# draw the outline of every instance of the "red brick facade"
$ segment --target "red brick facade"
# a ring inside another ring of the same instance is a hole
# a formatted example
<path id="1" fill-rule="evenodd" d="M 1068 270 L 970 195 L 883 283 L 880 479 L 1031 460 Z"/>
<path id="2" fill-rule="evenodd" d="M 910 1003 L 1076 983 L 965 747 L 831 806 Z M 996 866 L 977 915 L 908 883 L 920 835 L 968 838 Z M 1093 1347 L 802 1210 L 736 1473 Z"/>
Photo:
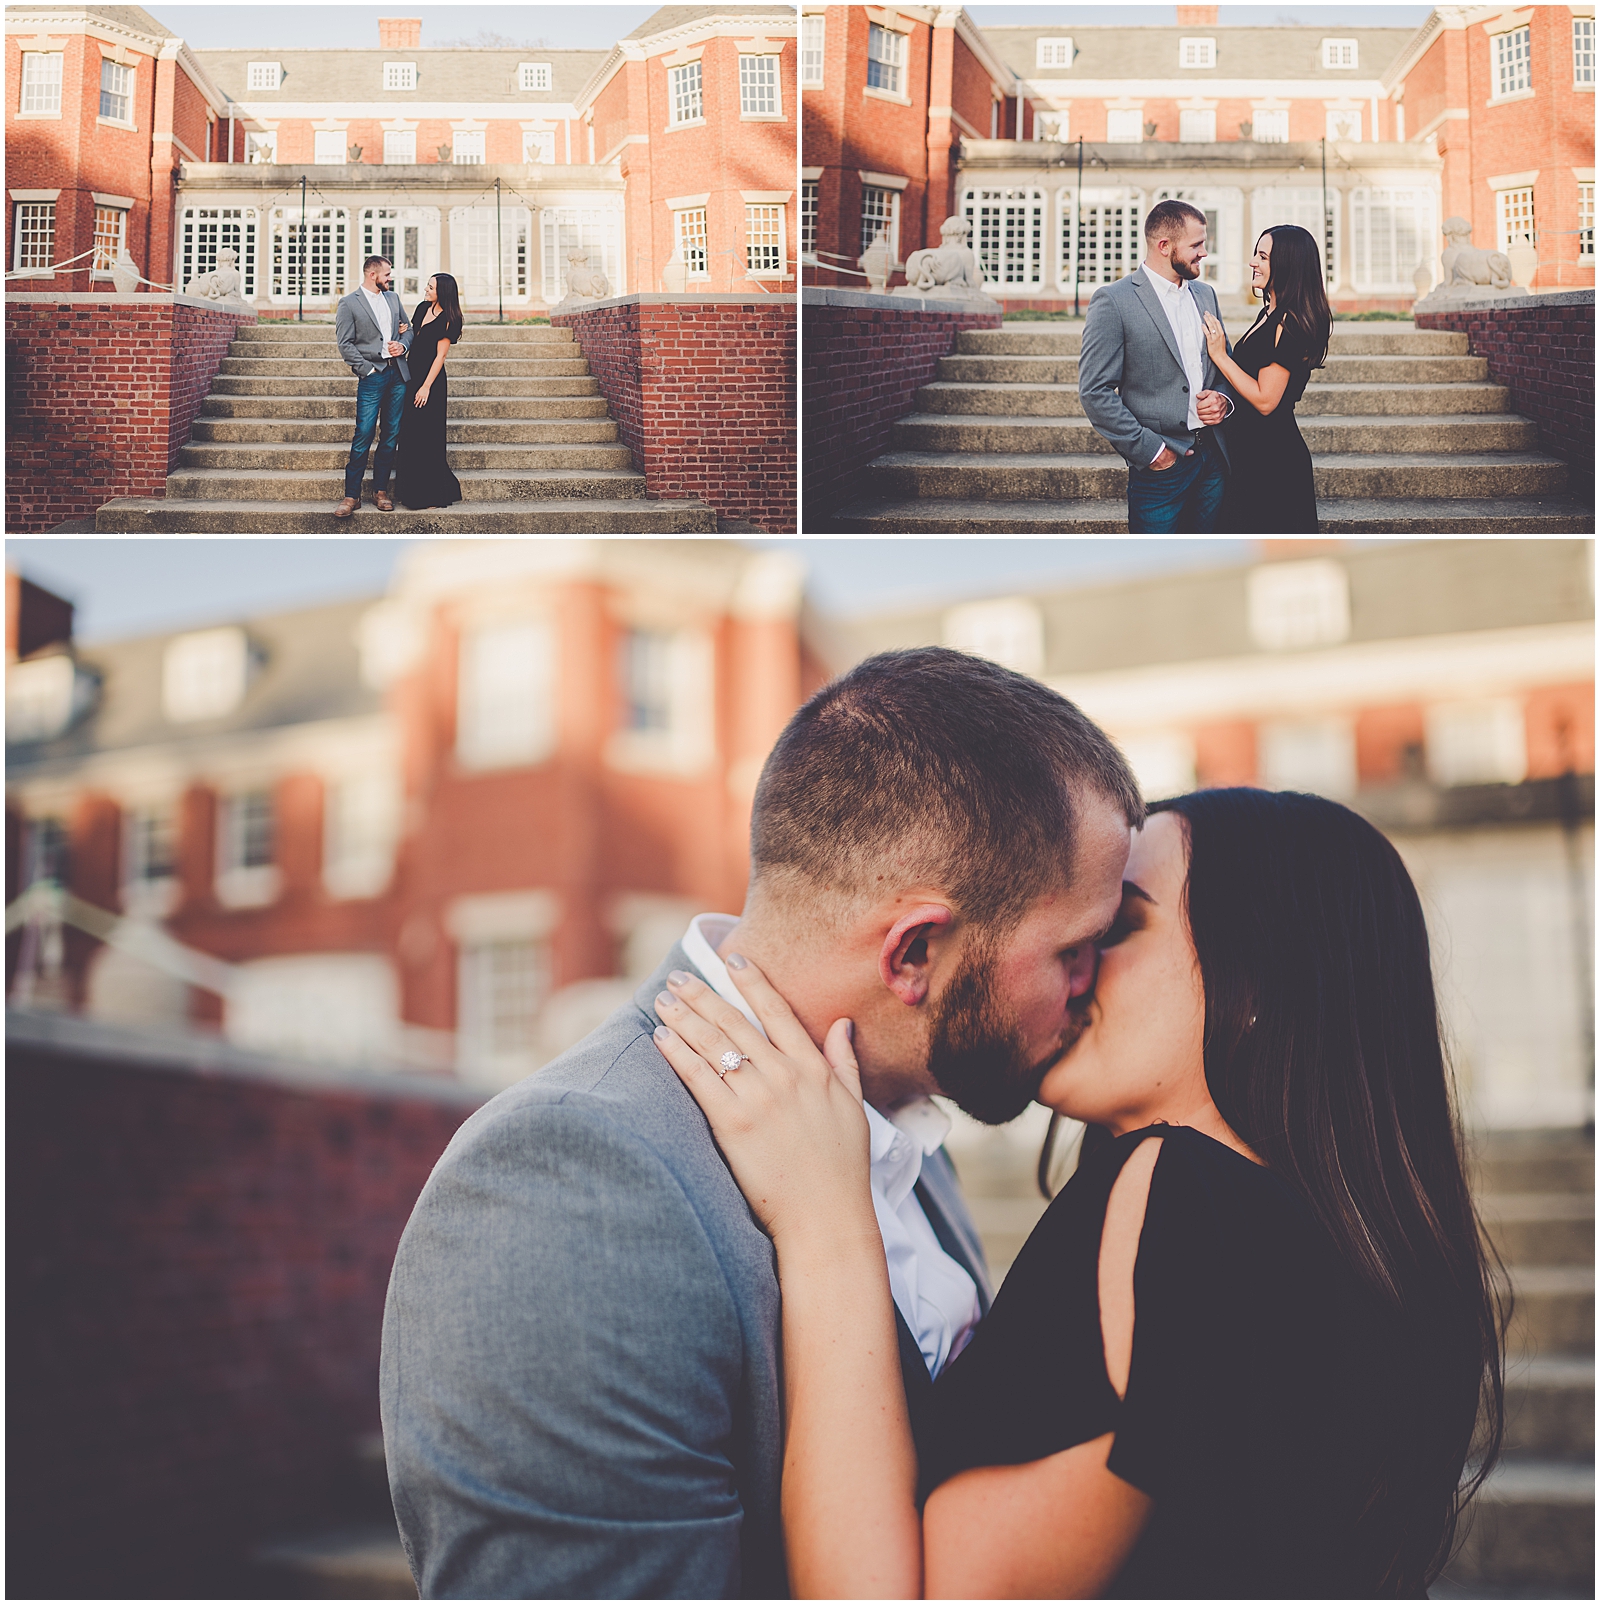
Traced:
<path id="1" fill-rule="evenodd" d="M 960 330 L 1000 328 L 1001 312 L 924 311 L 909 303 L 905 309 L 881 305 L 839 306 L 807 303 L 802 397 L 807 443 L 805 489 L 808 533 L 829 533 L 829 515 L 853 494 L 856 478 L 865 465 L 887 449 L 894 422 L 911 410 L 916 390 L 934 377 L 938 359 L 951 353 Z"/>
<path id="2" fill-rule="evenodd" d="M 19 293 L 6 298 L 7 433 L 6 524 L 12 532 L 46 531 L 65 521 L 88 516 L 107 500 L 124 496 L 160 496 L 235 331 L 255 315 L 229 313 L 166 296 L 88 296 L 37 301 Z"/>
<path id="3" fill-rule="evenodd" d="M 714 507 L 723 520 L 748 523 L 770 533 L 789 533 L 797 527 L 794 406 L 796 309 L 792 296 L 743 301 L 722 297 L 672 299 L 646 296 L 616 301 L 585 312 L 553 316 L 555 326 L 572 328 L 654 499 L 700 498 Z"/>
<path id="4" fill-rule="evenodd" d="M 1511 410 L 1537 423 L 1542 447 L 1566 459 L 1570 468 L 1569 494 L 1581 499 L 1593 495 L 1595 439 L 1595 310 L 1592 290 L 1554 298 L 1532 298 L 1525 307 L 1512 304 L 1417 315 L 1417 328 L 1448 330 L 1468 334 L 1471 354 L 1487 359 L 1491 379 L 1511 389 Z"/>

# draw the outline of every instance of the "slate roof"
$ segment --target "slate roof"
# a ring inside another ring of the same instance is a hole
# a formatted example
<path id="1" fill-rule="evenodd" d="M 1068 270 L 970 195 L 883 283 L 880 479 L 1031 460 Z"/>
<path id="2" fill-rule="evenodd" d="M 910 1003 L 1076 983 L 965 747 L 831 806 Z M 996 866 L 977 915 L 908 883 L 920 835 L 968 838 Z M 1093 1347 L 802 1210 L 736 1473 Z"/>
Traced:
<path id="1" fill-rule="evenodd" d="M 1000 59 L 1025 79 L 1050 80 L 1065 85 L 1074 80 L 1147 79 L 1194 81 L 1245 79 L 1280 80 L 1321 79 L 1332 88 L 1355 81 L 1376 79 L 1417 33 L 1415 27 L 1215 26 L 1205 27 L 1081 26 L 1066 19 L 1051 27 L 1036 24 L 981 27 L 980 32 Z M 1216 66 L 1208 69 L 1179 67 L 1179 39 L 1192 37 L 1216 39 Z M 1359 41 L 1357 69 L 1323 68 L 1320 41 L 1333 37 Z M 1071 68 L 1037 66 L 1037 39 L 1070 37 L 1075 47 Z"/>
<path id="2" fill-rule="evenodd" d="M 8 23 L 14 21 L 25 22 L 34 14 L 78 14 L 97 18 L 158 37 L 176 37 L 174 33 L 141 8 L 133 6 L 103 6 L 97 5 L 71 6 L 32 4 L 7 4 L 5 12 Z"/>
<path id="3" fill-rule="evenodd" d="M 796 14 L 792 7 L 779 5 L 755 5 L 747 6 L 705 5 L 701 6 L 667 6 L 660 9 L 623 38 L 640 40 L 659 35 L 703 19 L 724 14 L 740 17 L 751 16 L 780 18 L 792 23 Z"/>

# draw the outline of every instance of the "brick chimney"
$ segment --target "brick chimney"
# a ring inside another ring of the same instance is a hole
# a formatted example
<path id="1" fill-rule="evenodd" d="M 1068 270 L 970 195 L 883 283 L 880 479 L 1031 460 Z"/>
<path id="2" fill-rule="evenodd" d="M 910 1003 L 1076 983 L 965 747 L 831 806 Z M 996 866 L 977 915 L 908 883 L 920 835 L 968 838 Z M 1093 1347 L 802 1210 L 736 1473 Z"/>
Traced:
<path id="1" fill-rule="evenodd" d="M 1216 5 L 1185 6 L 1181 5 L 1176 7 L 1177 17 L 1177 25 L 1181 28 L 1211 28 L 1217 26 L 1218 9 Z"/>
<path id="2" fill-rule="evenodd" d="M 380 49 L 412 49 L 420 47 L 421 18 L 379 18 Z M 1215 18 L 1215 8 L 1212 8 L 1212 17 Z"/>

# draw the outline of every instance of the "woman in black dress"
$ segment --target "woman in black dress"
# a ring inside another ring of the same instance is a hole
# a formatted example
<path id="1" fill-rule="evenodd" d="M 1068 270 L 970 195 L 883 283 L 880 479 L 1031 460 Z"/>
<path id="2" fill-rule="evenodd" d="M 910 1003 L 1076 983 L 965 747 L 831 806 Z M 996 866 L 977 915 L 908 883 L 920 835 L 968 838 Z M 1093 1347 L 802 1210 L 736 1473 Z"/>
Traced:
<path id="1" fill-rule="evenodd" d="M 430 278 L 425 288 L 425 298 L 414 313 L 412 343 L 408 354 L 411 373 L 402 419 L 395 486 L 397 500 L 411 510 L 448 506 L 462 499 L 461 487 L 447 460 L 448 381 L 444 365 L 451 347 L 461 339 L 463 325 L 457 283 L 450 274 L 439 273 Z"/>
<path id="2" fill-rule="evenodd" d="M 1262 233 L 1251 262 L 1253 287 L 1266 303 L 1255 323 L 1228 354 L 1225 330 L 1209 313 L 1204 319 L 1209 354 L 1239 400 L 1225 425 L 1231 473 L 1217 528 L 1228 533 L 1314 533 L 1318 530 L 1313 464 L 1293 415 L 1314 367 L 1324 366 L 1332 327 L 1316 242 L 1306 229 L 1283 224 Z"/>
<path id="3" fill-rule="evenodd" d="M 914 1444 L 901 1381 L 891 1298 L 868 1186 L 868 1146 L 849 1022 L 837 1021 L 820 1052 L 752 963 L 729 968 L 772 1040 L 744 1025 L 695 977 L 676 982 L 656 1042 L 705 1112 L 736 1179 L 774 1241 L 782 1293 L 787 1432 L 782 1507 L 793 1592 L 825 1597 L 1421 1598 L 1449 1554 L 1462 1506 L 1496 1460 L 1503 1417 L 1500 1317 L 1464 1174 L 1437 1023 L 1426 930 L 1416 892 L 1393 846 L 1355 813 L 1319 797 L 1238 789 L 1197 793 L 1159 805 L 1133 841 L 1117 922 L 1102 940 L 1096 986 L 1071 1046 L 1044 1074 L 1039 1100 L 1088 1126 L 1079 1168 L 1031 1235 L 974 1338 L 933 1383 L 933 1414 Z M 730 1048 L 747 1057 L 723 1078 L 712 1068 Z"/>

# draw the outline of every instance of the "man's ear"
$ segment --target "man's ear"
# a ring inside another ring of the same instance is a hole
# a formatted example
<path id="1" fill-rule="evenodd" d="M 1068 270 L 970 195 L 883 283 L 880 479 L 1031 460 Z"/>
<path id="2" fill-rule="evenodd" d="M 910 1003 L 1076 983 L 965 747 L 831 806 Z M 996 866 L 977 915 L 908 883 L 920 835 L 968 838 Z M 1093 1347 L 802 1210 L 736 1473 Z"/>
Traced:
<path id="1" fill-rule="evenodd" d="M 912 1007 L 920 1006 L 928 995 L 932 964 L 930 942 L 935 943 L 951 926 L 954 916 L 947 904 L 927 903 L 909 909 L 886 932 L 880 952 L 879 971 L 881 983 L 901 1002 Z"/>

